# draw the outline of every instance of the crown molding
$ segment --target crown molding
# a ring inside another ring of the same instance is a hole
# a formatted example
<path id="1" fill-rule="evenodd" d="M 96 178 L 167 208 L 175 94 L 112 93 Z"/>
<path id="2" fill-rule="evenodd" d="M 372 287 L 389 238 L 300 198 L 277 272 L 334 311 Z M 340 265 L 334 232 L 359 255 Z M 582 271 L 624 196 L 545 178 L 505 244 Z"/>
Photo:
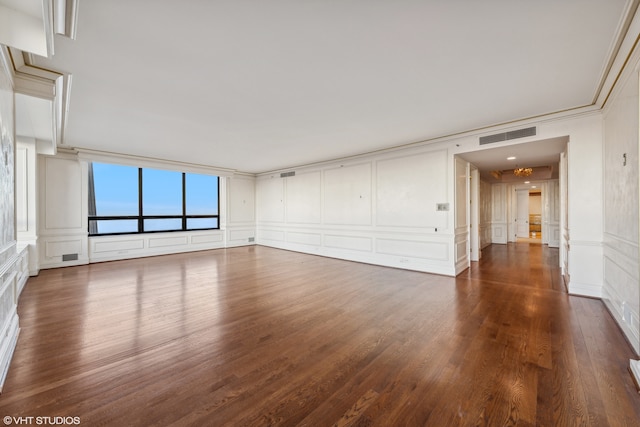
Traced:
<path id="1" fill-rule="evenodd" d="M 9 77 L 12 87 L 15 85 L 14 80 L 15 71 L 11 63 L 11 59 L 10 54 L 6 46 L 0 44 L 0 65 L 4 70 L 5 74 Z"/>
<path id="2" fill-rule="evenodd" d="M 628 65 L 630 62 L 637 61 L 638 53 L 637 47 L 640 40 L 640 9 L 638 6 L 639 0 L 630 1 L 628 9 L 627 21 L 620 26 L 620 31 L 624 31 L 620 37 L 615 56 L 613 56 L 609 66 L 603 71 L 606 73 L 602 83 L 598 91 L 594 104 L 601 108 L 605 107 L 612 94 L 616 89 L 618 81 L 621 79 L 623 74 L 629 69 Z"/>
<path id="3" fill-rule="evenodd" d="M 53 0 L 53 20 L 54 32 L 72 39 L 76 40 L 76 34 L 78 10 L 78 0 Z"/>
<path id="4" fill-rule="evenodd" d="M 132 155 L 80 148 L 74 148 L 64 149 L 60 148 L 59 152 L 77 153 L 78 158 L 82 160 L 125 165 L 139 167 L 144 167 L 184 172 L 214 175 L 224 177 L 231 177 L 237 172 L 233 169 L 223 168 L 192 163 L 166 160 L 142 156 Z"/>

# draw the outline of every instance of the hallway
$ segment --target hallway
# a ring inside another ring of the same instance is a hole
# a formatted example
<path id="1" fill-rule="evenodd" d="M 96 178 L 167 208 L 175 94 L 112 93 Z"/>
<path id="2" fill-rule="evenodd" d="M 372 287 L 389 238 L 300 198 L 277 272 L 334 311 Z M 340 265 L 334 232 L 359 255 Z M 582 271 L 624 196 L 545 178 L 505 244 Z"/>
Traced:
<path id="1" fill-rule="evenodd" d="M 462 273 L 458 278 L 487 281 L 525 287 L 531 287 L 542 290 L 546 289 L 566 293 L 567 291 L 559 265 L 559 250 L 555 248 L 550 248 L 546 245 L 542 245 L 538 242 L 533 243 L 524 241 L 520 241 L 516 243 L 509 243 L 505 245 L 497 244 L 491 245 L 482 250 L 482 259 L 478 262 L 473 262 L 468 270 Z"/>

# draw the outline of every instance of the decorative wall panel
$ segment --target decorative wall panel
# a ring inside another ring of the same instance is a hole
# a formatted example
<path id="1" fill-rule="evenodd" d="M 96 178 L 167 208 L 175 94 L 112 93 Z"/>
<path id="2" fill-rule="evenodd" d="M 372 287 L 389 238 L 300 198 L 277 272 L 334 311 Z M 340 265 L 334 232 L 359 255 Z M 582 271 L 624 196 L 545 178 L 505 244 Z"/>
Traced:
<path id="1" fill-rule="evenodd" d="M 99 240 L 94 243 L 92 253 L 99 253 L 119 251 L 126 251 L 140 249 L 144 249 L 144 240 L 141 236 L 140 238 L 126 238 L 122 240 L 113 240 L 101 241 Z"/>
<path id="2" fill-rule="evenodd" d="M 255 178 L 233 177 L 228 179 L 229 209 L 229 224 L 242 223 L 250 223 L 255 224 Z"/>
<path id="3" fill-rule="evenodd" d="M 188 238 L 184 234 L 179 236 L 171 237 L 149 238 L 149 247 L 151 248 L 166 247 L 171 246 L 171 247 L 187 245 L 188 243 Z"/>
<path id="4" fill-rule="evenodd" d="M 633 71 L 621 84 L 604 116 L 604 189 L 604 280 L 602 294 L 603 300 L 631 343 L 636 352 L 640 354 L 640 280 L 639 229 L 640 217 L 638 199 L 640 194 L 638 164 L 638 148 L 640 119 L 638 71 Z"/>
<path id="5" fill-rule="evenodd" d="M 333 248 L 359 251 L 372 252 L 372 239 L 368 237 L 350 236 L 340 235 L 325 235 L 324 240 L 325 246 Z"/>
<path id="6" fill-rule="evenodd" d="M 372 192 L 371 163 L 360 164 L 324 170 L 324 206 L 323 213 L 324 223 L 329 224 L 354 225 L 372 225 L 372 206 L 371 196 Z"/>
<path id="7" fill-rule="evenodd" d="M 285 178 L 286 184 L 286 214 L 288 223 L 317 224 L 321 222 L 321 172 L 299 173 L 297 175 Z"/>
<path id="8" fill-rule="evenodd" d="M 316 233 L 287 232 L 287 241 L 292 243 L 313 246 L 320 246 L 322 243 L 322 237 L 320 233 Z"/>
<path id="9" fill-rule="evenodd" d="M 68 240 L 63 240 L 49 241 L 45 242 L 45 256 L 48 258 L 60 257 L 66 254 L 79 254 L 83 252 L 83 239 L 70 239 Z"/>
<path id="10" fill-rule="evenodd" d="M 15 148 L 14 111 L 14 98 L 12 84 L 10 77 L 6 72 L 6 68 L 0 62 L 0 210 L 0 249 L 16 239 L 15 234 L 14 181 L 14 152 Z M 0 259 L 0 267 L 2 264 L 3 259 Z"/>
<path id="11" fill-rule="evenodd" d="M 376 225 L 418 227 L 445 228 L 447 216 L 436 210 L 436 204 L 447 200 L 446 150 L 377 161 L 376 186 Z"/>
<path id="12" fill-rule="evenodd" d="M 257 234 L 260 240 L 269 241 L 274 241 L 281 242 L 285 241 L 285 231 L 281 230 L 260 229 Z"/>
<path id="13" fill-rule="evenodd" d="M 45 186 L 43 190 L 45 197 L 45 229 L 50 230 L 59 230 L 78 229 L 82 228 L 83 220 L 82 215 L 83 211 L 82 182 L 82 170 L 78 161 L 60 158 L 47 157 L 45 163 Z"/>
<path id="14" fill-rule="evenodd" d="M 449 246 L 443 242 L 417 241 L 413 240 L 385 239 L 380 238 L 376 240 L 376 252 L 379 253 L 398 256 L 443 261 L 448 260 L 448 250 Z"/>
<path id="15" fill-rule="evenodd" d="M 284 222 L 284 180 L 278 176 L 273 176 L 268 178 L 257 181 L 257 195 L 256 199 L 257 203 L 260 207 L 258 211 L 258 220 L 266 222 Z"/>

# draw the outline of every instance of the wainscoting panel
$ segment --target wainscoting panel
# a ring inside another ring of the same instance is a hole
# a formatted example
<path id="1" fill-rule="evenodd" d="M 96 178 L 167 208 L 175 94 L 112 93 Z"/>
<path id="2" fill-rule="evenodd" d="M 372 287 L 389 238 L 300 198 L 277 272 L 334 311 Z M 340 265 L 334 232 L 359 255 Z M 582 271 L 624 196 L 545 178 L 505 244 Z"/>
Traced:
<path id="1" fill-rule="evenodd" d="M 468 268 L 470 264 L 469 249 L 468 229 L 465 227 L 461 227 L 456 230 L 455 241 L 455 245 L 456 275 Z"/>
<path id="2" fill-rule="evenodd" d="M 331 248 L 358 251 L 371 252 L 373 248 L 372 238 L 368 237 L 351 236 L 326 234 L 324 237 L 324 242 L 325 246 Z"/>
<path id="3" fill-rule="evenodd" d="M 603 257 L 603 251 L 602 242 L 594 241 L 578 241 L 572 240 L 570 243 L 570 249 L 568 253 L 569 259 L 569 277 L 568 290 L 570 294 L 600 298 L 602 297 Z"/>
<path id="4" fill-rule="evenodd" d="M 639 252 L 637 242 L 629 241 L 605 232 L 604 255 L 604 281 L 602 293 L 602 299 L 618 323 L 637 353 L 640 354 L 640 289 L 637 285 L 640 281 L 640 275 L 638 266 Z"/>
<path id="5" fill-rule="evenodd" d="M 129 240 L 105 241 L 98 241 L 94 243 L 93 250 L 94 253 L 99 253 L 119 251 L 126 251 L 140 249 L 144 249 L 144 239 L 142 237 Z"/>
<path id="6" fill-rule="evenodd" d="M 258 229 L 257 236 L 260 243 L 264 242 L 267 246 L 271 242 L 285 242 L 285 230 L 263 229 Z"/>
<path id="7" fill-rule="evenodd" d="M 188 244 L 188 238 L 185 236 L 177 236 L 175 237 L 161 237 L 149 238 L 149 247 L 152 248 L 164 247 L 173 246 L 183 246 Z"/>
<path id="8" fill-rule="evenodd" d="M 89 262 L 98 262 L 167 254 L 220 248 L 224 246 L 224 230 L 204 230 L 199 231 L 168 233 L 154 233 L 134 235 L 106 236 L 99 236 L 89 237 Z"/>
<path id="9" fill-rule="evenodd" d="M 17 248 L 14 241 L 0 249 L 3 261 L 0 265 L 0 337 L 3 337 L 0 341 L 0 392 L 5 380 L 17 341 L 19 332 L 19 321 L 17 311 L 17 307 L 19 296 L 27 281 L 29 275 L 28 264 L 28 251 L 27 247 Z"/>
<path id="10" fill-rule="evenodd" d="M 287 241 L 291 243 L 318 247 L 322 245 L 322 235 L 319 233 L 314 233 L 292 232 L 287 232 Z"/>
<path id="11" fill-rule="evenodd" d="M 376 241 L 376 253 L 404 257 L 408 257 L 428 260 L 445 261 L 449 260 L 448 251 L 448 245 L 442 242 L 407 240 L 379 238 Z"/>
<path id="12" fill-rule="evenodd" d="M 257 243 L 266 246 L 324 256 L 393 267 L 453 276 L 456 272 L 453 268 L 453 249 L 449 242 L 450 236 L 444 234 L 419 232 L 411 233 L 401 233 L 366 231 L 360 232 L 331 229 L 322 229 L 318 227 L 303 227 L 293 230 L 289 227 L 283 227 L 279 230 L 274 228 L 259 230 Z M 286 235 L 286 239 L 281 238 Z"/>
<path id="13" fill-rule="evenodd" d="M 57 241 L 52 241 L 46 242 L 45 247 L 45 255 L 50 258 L 51 257 L 56 257 L 64 255 L 64 254 L 79 253 L 82 251 L 82 239 L 72 239 L 67 240 Z"/>
<path id="14" fill-rule="evenodd" d="M 80 265 L 88 263 L 88 256 L 86 234 L 60 236 L 42 236 L 39 240 L 39 256 L 41 268 L 51 268 L 76 265 Z"/>
<path id="15" fill-rule="evenodd" d="M 221 245 L 224 241 L 222 233 L 217 232 L 213 233 L 201 234 L 189 235 L 189 243 L 192 245 L 213 244 L 217 245 Z M 233 238 L 238 240 L 243 239 L 246 241 L 251 234 L 252 237 L 254 233 L 251 231 L 248 232 L 243 230 L 234 230 L 230 233 Z"/>
<path id="16" fill-rule="evenodd" d="M 507 243 L 508 232 L 507 230 L 508 228 L 506 223 L 491 223 L 491 235 L 492 243 L 505 244 Z"/>
<path id="17" fill-rule="evenodd" d="M 230 227 L 226 230 L 227 238 L 226 246 L 233 247 L 251 245 L 255 244 L 255 238 L 256 234 L 255 227 L 250 227 L 246 226 L 240 227 L 241 226 L 236 227 Z M 207 239 L 195 241 L 192 238 L 192 243 L 222 243 L 223 235 L 210 235 L 197 236 L 200 239 Z"/>

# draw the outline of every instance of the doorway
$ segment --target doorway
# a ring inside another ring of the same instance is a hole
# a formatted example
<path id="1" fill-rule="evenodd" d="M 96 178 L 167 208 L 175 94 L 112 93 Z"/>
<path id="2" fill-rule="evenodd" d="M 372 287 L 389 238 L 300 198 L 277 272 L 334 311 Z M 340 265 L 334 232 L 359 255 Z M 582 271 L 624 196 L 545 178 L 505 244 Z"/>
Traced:
<path id="1" fill-rule="evenodd" d="M 516 226 L 516 240 L 529 238 L 529 189 L 519 189 L 515 191 L 517 195 L 516 200 L 516 216 L 515 220 Z"/>
<path id="2" fill-rule="evenodd" d="M 543 243 L 543 226 L 542 191 L 538 189 L 516 189 L 517 196 L 516 199 L 516 242 Z"/>

